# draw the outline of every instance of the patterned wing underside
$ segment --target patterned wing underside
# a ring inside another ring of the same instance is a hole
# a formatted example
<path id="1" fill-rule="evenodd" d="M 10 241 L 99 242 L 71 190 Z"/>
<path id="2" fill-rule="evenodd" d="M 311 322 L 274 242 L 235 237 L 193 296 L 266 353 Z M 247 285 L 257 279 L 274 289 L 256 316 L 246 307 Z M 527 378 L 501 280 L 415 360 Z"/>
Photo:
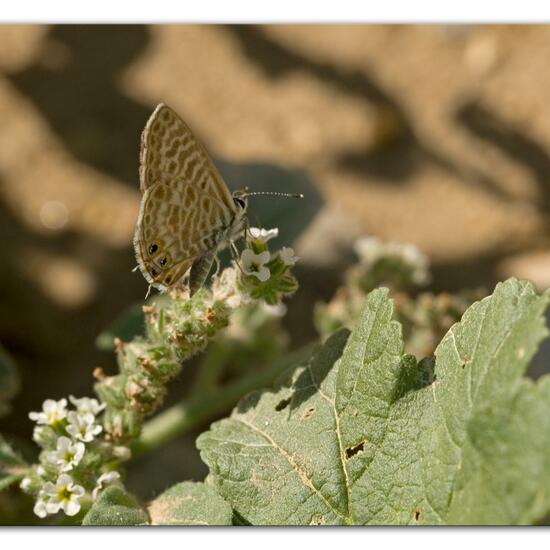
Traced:
<path id="1" fill-rule="evenodd" d="M 202 191 L 216 198 L 232 211 L 236 210 L 231 194 L 205 149 L 182 119 L 170 108 L 163 104 L 159 104 L 148 121 L 142 136 L 140 163 L 140 184 L 142 193 L 159 182 L 170 186 L 174 180 L 182 178 Z"/>
<path id="2" fill-rule="evenodd" d="M 210 251 L 215 251 L 220 239 L 233 222 L 233 214 L 223 203 L 213 196 L 199 191 L 191 184 L 181 179 L 172 182 L 170 186 L 158 184 L 148 189 L 144 196 L 135 238 L 136 251 L 143 267 L 149 276 L 148 281 L 155 286 L 163 286 L 168 287 L 178 282 L 189 268 L 193 261 L 203 256 Z M 159 263 L 160 258 L 165 258 L 167 264 L 162 268 Z M 150 245 L 156 245 L 155 254 L 150 253 Z"/>

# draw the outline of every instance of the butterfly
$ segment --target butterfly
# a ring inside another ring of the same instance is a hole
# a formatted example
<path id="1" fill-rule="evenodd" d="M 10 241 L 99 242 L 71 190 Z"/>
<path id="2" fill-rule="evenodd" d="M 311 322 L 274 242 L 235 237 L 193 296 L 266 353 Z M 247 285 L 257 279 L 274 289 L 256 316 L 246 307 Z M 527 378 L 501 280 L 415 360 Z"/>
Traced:
<path id="1" fill-rule="evenodd" d="M 205 149 L 182 119 L 169 107 L 161 102 L 150 117 L 142 134 L 140 157 L 140 188 L 142 196 L 133 242 L 139 269 L 149 284 L 163 292 L 179 286 L 188 286 L 191 296 L 203 285 L 219 250 L 242 236 L 247 226 L 246 212 L 248 194 L 242 191 L 231 193 Z"/>

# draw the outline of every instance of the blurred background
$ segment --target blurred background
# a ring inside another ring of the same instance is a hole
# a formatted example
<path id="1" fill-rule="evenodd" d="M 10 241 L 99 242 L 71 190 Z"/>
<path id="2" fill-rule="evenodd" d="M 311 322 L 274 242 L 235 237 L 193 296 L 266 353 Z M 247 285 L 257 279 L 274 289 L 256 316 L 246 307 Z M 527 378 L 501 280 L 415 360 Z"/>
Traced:
<path id="1" fill-rule="evenodd" d="M 0 342 L 17 364 L 22 385 L 9 414 L 0 419 L 0 432 L 29 441 L 32 427 L 26 413 L 39 409 L 44 398 L 92 394 L 92 369 L 100 365 L 109 374 L 116 372 L 114 354 L 97 349 L 96 336 L 125 309 L 143 301 L 147 285 L 135 267 L 132 239 L 139 203 L 138 159 L 141 130 L 157 103 L 164 101 L 181 114 L 208 148 L 230 187 L 305 193 L 304 202 L 257 198 L 250 205 L 252 225 L 280 228 L 279 245 L 292 245 L 302 260 L 295 269 L 302 287 L 291 301 L 285 322 L 294 348 L 315 338 L 311 312 L 316 301 L 329 299 L 342 280 L 343 271 L 354 261 L 352 241 L 362 234 L 414 244 L 431 259 L 434 291 L 484 286 L 491 290 L 496 282 L 512 275 L 529 278 L 542 290 L 550 285 L 550 67 L 550 26 L 287 25 L 275 26 L 107 25 L 1 25 L 0 36 L 0 238 L 3 254 L 0 264 Z M 193 433 L 131 466 L 129 481 L 144 499 L 176 481 L 203 478 L 205 470 L 195 451 Z M 170 402 L 180 399 L 193 372 L 190 366 L 171 390 Z"/>

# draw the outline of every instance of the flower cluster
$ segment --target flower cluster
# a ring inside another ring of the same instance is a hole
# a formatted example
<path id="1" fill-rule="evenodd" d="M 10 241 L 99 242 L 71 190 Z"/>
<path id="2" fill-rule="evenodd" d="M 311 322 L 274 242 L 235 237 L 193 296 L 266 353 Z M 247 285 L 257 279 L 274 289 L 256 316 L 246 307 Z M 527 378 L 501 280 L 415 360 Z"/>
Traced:
<path id="1" fill-rule="evenodd" d="M 429 259 L 413 245 L 394 242 L 385 242 L 376 237 L 370 236 L 365 236 L 358 238 L 354 244 L 354 249 L 360 259 L 360 274 L 362 278 L 361 283 L 367 292 L 375 288 L 382 281 L 394 290 L 402 291 L 426 285 L 430 281 L 429 264 Z"/>
<path id="2" fill-rule="evenodd" d="M 412 245 L 392 242 L 386 243 L 375 237 L 361 237 L 355 243 L 354 248 L 360 261 L 347 272 L 344 286 L 339 288 L 329 303 L 316 305 L 314 318 L 316 326 L 322 336 L 326 337 L 341 328 L 354 326 L 358 318 L 366 296 L 370 291 L 379 286 L 388 286 L 394 294 L 395 315 L 402 324 L 406 347 L 406 351 L 420 357 L 431 355 L 435 347 L 453 323 L 459 320 L 464 312 L 471 303 L 485 295 L 483 290 L 475 291 L 463 291 L 456 295 L 425 292 L 418 293 L 419 288 L 430 282 L 429 263 L 427 257 Z"/>
<path id="3" fill-rule="evenodd" d="M 128 450 L 114 447 L 100 437 L 103 428 L 97 417 L 106 406 L 95 399 L 85 397 L 76 398 L 70 395 L 69 399 L 74 408 L 69 411 L 67 399 L 44 401 L 41 411 L 29 413 L 30 419 L 36 422 L 32 438 L 42 449 L 39 458 L 39 463 L 31 468 L 21 482 L 21 489 L 36 497 L 34 513 L 41 518 L 62 511 L 71 517 L 79 513 L 83 505 L 88 504 L 96 498 L 99 491 L 106 485 L 119 482 L 120 474 L 112 468 L 124 458 L 128 458 Z"/>
<path id="4" fill-rule="evenodd" d="M 242 252 L 240 260 L 241 277 L 237 285 L 241 295 L 251 299 L 259 299 L 270 305 L 276 305 L 280 303 L 281 297 L 291 295 L 297 288 L 297 281 L 289 271 L 290 267 L 294 266 L 299 258 L 294 253 L 292 248 L 284 247 L 275 254 L 270 253 L 267 246 L 267 242 L 278 235 L 278 229 L 266 230 L 255 228 L 249 228 L 248 235 L 247 248 Z"/>

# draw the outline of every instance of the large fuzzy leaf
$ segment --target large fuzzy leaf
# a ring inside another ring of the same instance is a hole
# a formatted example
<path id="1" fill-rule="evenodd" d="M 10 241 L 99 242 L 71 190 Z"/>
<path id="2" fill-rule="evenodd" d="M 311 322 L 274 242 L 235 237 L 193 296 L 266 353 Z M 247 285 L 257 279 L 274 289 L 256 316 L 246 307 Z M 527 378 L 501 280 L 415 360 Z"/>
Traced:
<path id="1" fill-rule="evenodd" d="M 295 369 L 271 391 L 257 392 L 242 400 L 229 418 L 214 424 L 197 442 L 203 459 L 209 465 L 211 482 L 243 521 L 255 524 L 286 524 L 531 523 L 550 509 L 550 382 L 546 377 L 535 383 L 521 377 L 546 332 L 544 315 L 549 296 L 537 297 L 531 284 L 513 279 L 498 285 L 493 295 L 473 305 L 439 344 L 433 360 L 417 361 L 404 353 L 400 325 L 392 319 L 392 304 L 383 288 L 370 293 L 360 320 L 351 337 L 344 331 L 333 336 L 308 363 Z"/>

